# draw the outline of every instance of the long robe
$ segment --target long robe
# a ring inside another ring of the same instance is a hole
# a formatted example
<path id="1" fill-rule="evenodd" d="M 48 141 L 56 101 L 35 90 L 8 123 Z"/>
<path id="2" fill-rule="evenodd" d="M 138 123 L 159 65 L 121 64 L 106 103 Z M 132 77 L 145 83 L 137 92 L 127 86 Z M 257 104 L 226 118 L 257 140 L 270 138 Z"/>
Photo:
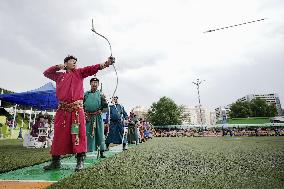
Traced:
<path id="1" fill-rule="evenodd" d="M 139 121 L 138 120 L 136 117 L 132 117 L 128 125 L 128 142 L 131 143 L 134 141 L 136 142 L 136 145 L 139 141 L 139 140 L 137 128 L 138 126 L 135 124 Z"/>
<path id="2" fill-rule="evenodd" d="M 109 106 L 110 116 L 109 132 L 106 141 L 106 143 L 121 144 L 122 142 L 123 137 L 124 133 L 124 126 L 123 121 L 129 117 L 125 111 L 123 106 L 119 104 L 115 104 L 117 105 L 111 105 Z M 123 143 L 126 143 L 127 141 L 127 136 L 125 136 L 124 139 Z"/>
<path id="3" fill-rule="evenodd" d="M 79 139 L 79 143 L 77 146 L 75 143 L 76 136 L 73 134 L 71 134 L 72 117 L 72 112 L 65 111 L 61 109 L 57 109 L 54 121 L 54 136 L 52 145 L 51 150 L 51 154 L 55 156 L 60 155 L 79 153 L 86 152 L 87 148 L 86 133 L 85 116 L 83 108 L 78 109 L 79 117 L 78 121 L 79 125 L 79 133 L 78 135 Z M 68 72 L 59 72 L 60 68 L 57 66 L 53 66 L 47 69 L 44 73 L 46 77 L 56 82 L 56 93 L 57 99 L 61 102 L 65 102 L 70 103 L 74 102 L 78 100 L 83 100 L 84 93 L 83 86 L 83 79 L 96 73 L 97 73 L 100 68 L 100 64 L 96 64 L 98 65 L 89 66 L 82 68 L 76 69 L 72 71 Z"/>
<path id="4" fill-rule="evenodd" d="M 106 138 L 109 132 L 109 108 L 108 111 L 103 113 L 102 116 L 103 121 L 104 125 L 104 132 L 105 138 Z"/>
<path id="5" fill-rule="evenodd" d="M 93 113 L 101 109 L 101 94 L 98 90 L 94 92 L 89 91 L 85 93 L 84 98 L 84 109 L 86 113 L 87 117 L 86 121 L 86 125 L 87 145 L 87 150 L 88 152 L 92 152 L 97 150 L 97 146 L 102 151 L 104 151 L 106 147 L 105 147 L 104 126 L 101 114 L 88 116 L 87 112 L 88 113 Z"/>

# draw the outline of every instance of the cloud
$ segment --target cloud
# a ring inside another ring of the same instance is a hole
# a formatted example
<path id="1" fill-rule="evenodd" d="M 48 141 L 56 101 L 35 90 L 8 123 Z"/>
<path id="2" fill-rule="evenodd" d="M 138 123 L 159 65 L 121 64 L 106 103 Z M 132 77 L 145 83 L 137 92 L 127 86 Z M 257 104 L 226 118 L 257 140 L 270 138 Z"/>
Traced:
<path id="1" fill-rule="evenodd" d="M 95 29 L 110 40 L 117 62 L 116 66 L 118 71 L 119 83 L 117 94 L 124 105 L 129 109 L 137 105 L 149 106 L 163 96 L 172 97 L 178 104 L 197 105 L 197 94 L 196 87 L 191 83 L 198 78 L 206 80 L 200 87 L 201 103 L 212 108 L 231 103 L 238 98 L 251 93 L 274 92 L 278 93 L 283 103 L 284 98 L 283 77 L 282 71 L 284 55 L 283 50 L 284 32 L 283 13 L 284 2 L 279 0 L 252 0 L 228 1 L 222 0 L 210 1 L 206 0 L 198 1 L 179 0 L 175 1 L 133 1 L 129 0 L 115 1 L 92 0 L 80 1 L 58 1 L 52 0 L 47 2 L 31 0 L 24 1 L 16 0 L 0 1 L 0 22 L 1 26 L 0 31 L 1 48 L 0 53 L 1 74 L 0 86 L 15 91 L 24 91 L 39 87 L 50 80 L 43 76 L 42 72 L 50 66 L 63 63 L 64 57 L 68 54 L 72 54 L 78 57 L 78 63 L 80 67 L 104 62 L 110 53 L 106 40 L 91 32 L 91 19 L 94 18 Z M 106 95 L 111 96 L 116 84 L 116 78 L 113 68 L 98 72 L 97 76 L 101 78 Z M 204 34 L 208 30 L 262 18 L 268 18 L 263 21 L 231 28 L 226 30 Z M 89 78 L 84 82 L 85 90 L 89 89 Z"/>

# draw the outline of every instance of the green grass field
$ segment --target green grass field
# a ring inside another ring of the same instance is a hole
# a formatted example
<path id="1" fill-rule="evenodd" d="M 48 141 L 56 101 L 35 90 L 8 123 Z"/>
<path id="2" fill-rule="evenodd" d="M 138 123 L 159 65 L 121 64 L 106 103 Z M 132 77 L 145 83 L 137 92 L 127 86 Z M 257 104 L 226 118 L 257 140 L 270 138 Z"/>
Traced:
<path id="1" fill-rule="evenodd" d="M 259 124 L 270 123 L 270 119 L 267 117 L 254 117 L 250 118 L 236 118 L 228 119 L 228 122 L 226 123 L 231 124 Z"/>
<path id="2" fill-rule="evenodd" d="M 51 186 L 50 188 L 117 188 L 187 188 L 283 188 L 284 184 L 284 137 L 215 137 L 209 138 L 199 137 L 189 138 L 181 137 L 179 138 L 155 138 L 134 148 L 103 161 L 91 168 L 75 174 Z"/>
<path id="3" fill-rule="evenodd" d="M 22 140 L 10 139 L 6 139 L 8 140 L 0 140 L 0 173 L 6 172 L 12 170 L 41 163 L 47 161 L 51 159 L 49 152 L 50 149 L 30 149 L 23 147 Z"/>

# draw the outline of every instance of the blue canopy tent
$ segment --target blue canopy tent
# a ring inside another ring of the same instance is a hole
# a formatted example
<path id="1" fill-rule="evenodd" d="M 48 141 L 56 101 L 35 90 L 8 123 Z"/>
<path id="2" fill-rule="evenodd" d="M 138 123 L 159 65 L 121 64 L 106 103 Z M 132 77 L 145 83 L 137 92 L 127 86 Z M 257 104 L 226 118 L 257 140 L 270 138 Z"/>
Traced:
<path id="1" fill-rule="evenodd" d="M 51 82 L 50 82 L 37 89 L 25 92 L 20 93 L 16 93 L 4 94 L 0 95 L 0 100 L 6 101 L 20 105 L 29 106 L 39 110 L 44 110 L 57 109 L 58 105 L 58 101 L 56 97 L 56 92 L 55 88 Z"/>

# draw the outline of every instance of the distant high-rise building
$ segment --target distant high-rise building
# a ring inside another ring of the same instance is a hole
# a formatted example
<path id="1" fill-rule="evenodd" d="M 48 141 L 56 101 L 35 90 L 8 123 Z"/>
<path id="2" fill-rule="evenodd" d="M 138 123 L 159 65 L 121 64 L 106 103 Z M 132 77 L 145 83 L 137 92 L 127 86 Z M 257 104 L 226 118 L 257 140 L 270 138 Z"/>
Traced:
<path id="1" fill-rule="evenodd" d="M 149 110 L 142 106 L 137 106 L 133 108 L 132 111 L 135 115 L 137 115 L 138 118 L 142 118 L 145 119 L 146 115 L 148 111 Z"/>
<path id="2" fill-rule="evenodd" d="M 216 112 L 210 112 L 210 125 L 215 125 L 217 123 Z"/>
<path id="3" fill-rule="evenodd" d="M 216 122 L 215 113 L 213 112 L 212 114 L 208 108 L 202 107 L 201 108 L 201 115 L 200 112 L 199 106 L 191 107 L 186 106 L 185 108 L 184 106 L 184 111 L 182 115 L 182 124 L 197 125 L 214 125 Z"/>
<path id="4" fill-rule="evenodd" d="M 280 100 L 278 94 L 274 93 L 269 93 L 271 94 L 250 94 L 238 99 L 237 101 L 242 101 L 240 102 L 248 101 L 248 102 L 254 99 L 259 98 L 265 100 L 268 104 L 272 105 L 276 105 L 275 106 L 277 110 L 278 116 L 282 116 L 283 114 L 283 112 L 281 106 Z"/>
<path id="5" fill-rule="evenodd" d="M 222 120 L 227 119 L 229 118 L 230 106 L 232 105 L 228 105 L 223 107 L 219 106 L 220 107 L 215 108 L 216 118 L 218 121 Z"/>
<path id="6" fill-rule="evenodd" d="M 198 111 L 194 108 L 190 108 L 192 107 L 185 106 L 184 109 L 182 116 L 182 124 L 187 124 L 194 125 L 198 124 L 197 118 L 197 114 L 196 111 Z"/>

